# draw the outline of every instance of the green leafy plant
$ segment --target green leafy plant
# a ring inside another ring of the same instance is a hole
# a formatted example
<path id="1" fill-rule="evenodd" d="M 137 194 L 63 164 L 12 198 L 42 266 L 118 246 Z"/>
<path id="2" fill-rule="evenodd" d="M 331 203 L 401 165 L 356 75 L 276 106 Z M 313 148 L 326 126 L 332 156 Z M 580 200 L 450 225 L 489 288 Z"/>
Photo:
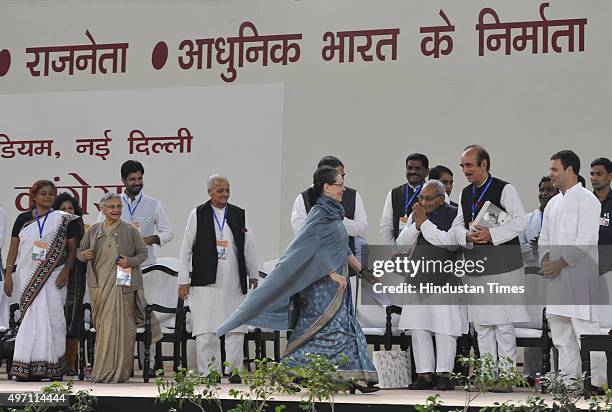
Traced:
<path id="1" fill-rule="evenodd" d="M 549 410 L 549 409 L 545 401 L 540 396 L 531 394 L 528 398 L 526 403 L 522 407 L 519 411 L 526 412 L 544 412 Z"/>
<path id="2" fill-rule="evenodd" d="M 213 356 L 209 363 L 209 374 L 205 376 L 199 372 L 183 368 L 173 374 L 171 378 L 163 377 L 157 377 L 156 382 L 158 390 L 158 395 L 155 401 L 169 402 L 175 405 L 168 410 L 174 412 L 181 409 L 186 402 L 199 408 L 200 410 L 205 411 L 203 404 L 204 401 L 213 401 L 221 412 L 222 408 L 219 396 L 220 389 L 218 383 L 220 376 L 219 372 L 215 369 L 215 359 Z"/>
<path id="3" fill-rule="evenodd" d="M 528 386 L 522 374 L 518 373 L 511 358 L 500 358 L 496 363 L 491 354 L 485 354 L 479 358 L 473 356 L 465 357 L 458 359 L 462 366 L 468 366 L 470 371 L 470 375 L 466 381 L 464 388 L 466 392 L 463 411 L 468 411 L 470 404 L 479 396 L 483 393 L 491 391 L 498 388 L 510 388 L 513 386 Z M 452 374 L 452 379 L 459 379 L 462 375 Z M 510 405 L 499 404 L 498 408 L 507 407 Z M 501 411 L 505 409 L 498 409 Z"/>
<path id="4" fill-rule="evenodd" d="M 316 402 L 329 402 L 332 412 L 334 409 L 334 399 L 335 395 L 341 392 L 346 392 L 352 383 L 344 380 L 342 376 L 338 371 L 338 365 L 335 365 L 326 358 L 322 356 L 313 354 L 306 354 L 306 365 L 292 368 L 292 372 L 298 377 L 301 386 L 307 393 L 301 397 L 300 405 L 300 409 L 307 411 L 316 411 Z M 346 362 L 347 356 L 340 361 L 340 365 Z"/>
<path id="5" fill-rule="evenodd" d="M 602 396 L 592 396 L 589 402 L 589 411 L 595 411 L 599 412 L 608 411 L 612 410 L 612 390 L 606 385 L 602 386 L 604 393 Z"/>
<path id="6" fill-rule="evenodd" d="M 484 407 L 479 410 L 479 412 L 515 412 L 519 410 L 513 403 L 505 402 L 501 403 L 497 402 L 496 401 L 492 407 Z"/>
<path id="7" fill-rule="evenodd" d="M 293 394 L 299 389 L 294 383 L 294 378 L 290 369 L 285 364 L 274 362 L 268 359 L 256 360 L 255 361 L 255 370 L 251 373 L 243 369 L 242 371 L 234 370 L 232 374 L 241 376 L 243 382 L 246 386 L 247 390 L 230 389 L 229 393 L 232 397 L 241 401 L 231 412 L 260 412 L 265 411 L 270 401 L 274 399 L 273 396 L 276 393 Z M 280 405 L 275 408 L 276 411 L 282 411 L 286 405 Z"/>
<path id="8" fill-rule="evenodd" d="M 440 394 L 434 394 L 436 395 L 430 396 L 426 399 L 426 404 L 422 405 L 418 404 L 414 406 L 417 412 L 438 412 L 442 409 L 438 408 L 444 403 L 440 399 Z"/>
<path id="9" fill-rule="evenodd" d="M 537 395 L 530 395 L 524 404 L 520 405 L 517 405 L 511 402 L 502 402 L 504 403 L 495 402 L 493 406 L 484 407 L 479 410 L 481 412 L 548 412 L 550 409 L 542 398 Z"/>
<path id="10" fill-rule="evenodd" d="M 547 393 L 553 394 L 553 404 L 552 409 L 556 411 L 565 412 L 571 412 L 578 411 L 576 404 L 581 398 L 583 393 L 584 376 L 576 378 L 574 377 L 568 379 L 564 379 L 563 375 L 555 372 L 549 372 L 542 377 L 542 381 L 543 387 Z"/>

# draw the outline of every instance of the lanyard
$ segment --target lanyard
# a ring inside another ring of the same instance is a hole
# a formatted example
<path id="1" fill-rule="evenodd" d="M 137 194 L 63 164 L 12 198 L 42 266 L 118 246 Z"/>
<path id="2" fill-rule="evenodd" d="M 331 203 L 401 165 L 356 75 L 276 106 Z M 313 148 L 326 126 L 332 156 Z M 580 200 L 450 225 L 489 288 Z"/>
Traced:
<path id="1" fill-rule="evenodd" d="M 543 215 L 544 211 L 540 211 L 540 230 L 541 230 L 543 223 L 543 217 L 544 217 Z"/>
<path id="2" fill-rule="evenodd" d="M 42 241 L 43 236 L 43 232 L 45 224 L 49 215 L 53 210 L 54 209 L 49 209 L 45 215 L 45 216 L 41 225 L 39 216 L 36 208 L 35 207 L 35 211 L 39 233 L 39 239 L 41 239 Z"/>
<path id="3" fill-rule="evenodd" d="M 476 202 L 474 202 L 474 198 L 476 195 L 476 187 L 475 183 L 472 187 L 472 221 L 474 221 L 476 213 L 476 209 L 479 207 L 484 196 L 488 190 L 491 184 L 492 180 L 492 176 L 489 176 L 488 182 L 484 188 L 484 189 Z"/>
<path id="4" fill-rule="evenodd" d="M 410 186 L 407 184 L 406 190 L 405 203 L 405 215 L 409 215 L 408 214 L 407 212 L 410 206 L 413 202 L 416 197 L 420 193 L 422 186 L 422 185 L 417 186 L 409 200 L 408 197 L 408 190 Z"/>
<path id="5" fill-rule="evenodd" d="M 123 198 L 126 203 L 128 207 L 128 211 L 130 216 L 131 221 L 133 222 L 133 216 L 141 201 L 143 196 L 141 193 L 140 197 L 137 202 L 135 207 L 132 210 L 131 203 L 129 200 L 129 198 L 125 197 Z"/>
<path id="6" fill-rule="evenodd" d="M 213 207 L 213 215 L 217 225 L 220 230 L 220 238 L 223 239 L 223 231 L 225 224 L 225 223 L 227 220 L 227 207 L 225 210 L 223 219 L 223 223 L 221 224 L 218 219 L 214 209 Z"/>

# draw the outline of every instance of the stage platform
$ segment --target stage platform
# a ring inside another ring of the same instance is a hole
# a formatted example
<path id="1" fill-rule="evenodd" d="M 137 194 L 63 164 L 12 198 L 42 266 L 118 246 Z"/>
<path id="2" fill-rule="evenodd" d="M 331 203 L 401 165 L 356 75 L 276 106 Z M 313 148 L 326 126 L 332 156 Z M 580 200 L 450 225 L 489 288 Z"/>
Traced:
<path id="1" fill-rule="evenodd" d="M 74 392 L 81 390 L 91 390 L 92 395 L 96 396 L 98 400 L 98 411 L 126 412 L 141 411 L 167 411 L 170 406 L 156 403 L 157 388 L 154 383 L 143 383 L 141 379 L 133 378 L 128 383 L 116 384 L 95 384 L 90 382 L 72 381 L 74 385 Z M 342 412 L 380 411 L 399 412 L 407 412 L 415 410 L 414 405 L 425 404 L 428 396 L 435 395 L 434 391 L 382 390 L 371 394 L 343 394 L 335 397 L 335 411 Z M 520 389 L 510 394 L 487 393 L 479 395 L 471 404 L 470 411 L 476 411 L 485 406 L 493 406 L 496 402 L 500 403 L 510 401 L 516 404 L 525 401 L 532 392 L 528 389 Z M 18 382 L 14 380 L 8 381 L 5 376 L 0 381 L 0 393 L 9 393 L 38 391 L 49 383 Z M 460 390 L 439 393 L 443 404 L 439 411 L 463 410 L 466 393 Z M 302 393 L 293 396 L 279 395 L 274 397 L 275 401 L 271 405 L 286 404 L 286 412 L 299 410 L 298 406 Z M 221 383 L 223 411 L 235 406 L 236 402 L 229 394 L 230 388 L 246 390 L 246 386 Z M 552 395 L 540 395 L 550 406 L 552 402 Z M 581 409 L 588 409 L 587 403 L 582 400 L 576 406 Z M 317 411 L 327 411 L 331 410 L 328 405 L 319 405 Z M 193 407 L 186 407 L 184 411 L 195 411 L 200 409 Z M 205 410 L 219 411 L 215 405 Z M 63 385 L 69 381 L 65 380 Z"/>

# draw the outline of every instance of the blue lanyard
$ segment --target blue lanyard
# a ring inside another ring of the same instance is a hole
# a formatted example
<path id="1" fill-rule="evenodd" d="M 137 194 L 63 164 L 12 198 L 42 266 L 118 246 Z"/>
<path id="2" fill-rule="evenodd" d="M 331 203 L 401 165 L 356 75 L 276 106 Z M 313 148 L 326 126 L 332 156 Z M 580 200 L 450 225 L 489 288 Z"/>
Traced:
<path id="1" fill-rule="evenodd" d="M 477 185 L 473 184 L 472 189 L 472 221 L 474 221 L 476 213 L 476 210 L 479 206 L 484 196 L 488 190 L 491 184 L 492 180 L 492 176 L 490 175 L 487 183 L 484 189 L 476 202 L 474 202 L 474 198 L 476 195 L 476 186 Z"/>
<path id="2" fill-rule="evenodd" d="M 129 200 L 129 198 L 124 197 L 124 201 L 125 201 L 128 207 L 128 211 L 130 216 L 131 221 L 133 221 L 133 216 L 141 201 L 143 196 L 141 193 L 140 197 L 137 202 L 135 207 L 132 210 L 131 203 Z"/>
<path id="3" fill-rule="evenodd" d="M 42 241 L 43 236 L 43 232 L 45 224 L 49 215 L 54 210 L 50 208 L 45 215 L 44 219 L 41 226 L 39 216 L 36 208 L 35 207 L 35 211 L 39 233 L 39 239 L 41 239 Z"/>
<path id="4" fill-rule="evenodd" d="M 220 234 L 221 240 L 223 237 L 223 231 L 225 223 L 227 219 L 227 207 L 225 210 L 222 224 L 220 224 L 214 209 L 213 207 L 213 215 L 218 227 L 219 227 L 221 233 Z"/>
<path id="5" fill-rule="evenodd" d="M 420 193 L 422 186 L 422 185 L 417 186 L 409 200 L 408 197 L 408 190 L 410 186 L 407 183 L 406 187 L 405 206 L 405 215 L 408 215 L 408 210 L 410 206 L 413 202 L 416 197 Z"/>

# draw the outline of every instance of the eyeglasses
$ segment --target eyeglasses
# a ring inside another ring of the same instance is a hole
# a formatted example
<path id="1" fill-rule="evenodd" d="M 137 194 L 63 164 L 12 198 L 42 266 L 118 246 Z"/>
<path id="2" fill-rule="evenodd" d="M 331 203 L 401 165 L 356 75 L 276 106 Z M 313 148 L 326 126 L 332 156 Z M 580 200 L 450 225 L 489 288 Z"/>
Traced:
<path id="1" fill-rule="evenodd" d="M 339 186 L 343 187 L 345 186 L 344 183 L 338 184 L 340 183 L 334 183 L 329 185 L 334 186 Z"/>
<path id="2" fill-rule="evenodd" d="M 122 205 L 120 204 L 118 205 L 106 205 L 102 207 L 112 210 L 121 209 L 122 209 Z"/>
<path id="3" fill-rule="evenodd" d="M 422 196 L 420 195 L 416 198 L 420 201 L 432 202 L 434 200 L 438 197 L 442 196 L 443 195 L 427 196 Z"/>

